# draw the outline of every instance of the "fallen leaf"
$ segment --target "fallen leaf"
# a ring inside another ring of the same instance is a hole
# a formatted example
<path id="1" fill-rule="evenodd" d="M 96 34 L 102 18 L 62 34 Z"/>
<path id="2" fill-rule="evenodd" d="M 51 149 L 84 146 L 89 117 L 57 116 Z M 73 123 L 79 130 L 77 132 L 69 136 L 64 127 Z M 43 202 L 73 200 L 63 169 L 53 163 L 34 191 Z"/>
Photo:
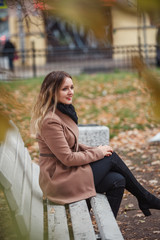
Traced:
<path id="1" fill-rule="evenodd" d="M 50 213 L 53 214 L 55 213 L 55 209 L 53 207 L 50 209 Z"/>

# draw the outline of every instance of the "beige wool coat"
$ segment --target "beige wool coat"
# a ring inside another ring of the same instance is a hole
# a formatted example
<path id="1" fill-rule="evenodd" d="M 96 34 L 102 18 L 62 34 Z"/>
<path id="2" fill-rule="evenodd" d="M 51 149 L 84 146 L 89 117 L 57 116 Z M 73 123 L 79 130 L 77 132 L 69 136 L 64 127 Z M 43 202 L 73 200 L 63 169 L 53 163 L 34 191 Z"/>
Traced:
<path id="1" fill-rule="evenodd" d="M 41 130 L 41 134 L 37 135 L 40 153 L 45 156 L 40 156 L 39 160 L 40 170 L 39 183 L 45 197 L 47 197 L 50 201 L 61 204 L 66 204 L 91 197 L 96 195 L 92 170 L 89 163 L 96 161 L 104 157 L 102 152 L 100 149 L 86 146 L 78 143 L 78 128 L 75 122 L 67 115 L 62 113 L 58 110 L 54 113 L 48 112 L 43 121 Z"/>

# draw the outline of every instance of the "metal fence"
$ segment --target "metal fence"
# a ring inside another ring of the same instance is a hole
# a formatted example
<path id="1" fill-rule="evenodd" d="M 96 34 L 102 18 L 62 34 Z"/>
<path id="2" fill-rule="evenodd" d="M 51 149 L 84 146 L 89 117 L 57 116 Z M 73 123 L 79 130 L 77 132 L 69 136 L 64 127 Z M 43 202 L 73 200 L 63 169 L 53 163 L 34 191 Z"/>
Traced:
<path id="1" fill-rule="evenodd" d="M 55 70 L 63 70 L 68 72 L 73 75 L 82 73 L 105 72 L 113 71 L 119 69 L 132 70 L 132 57 L 141 54 L 148 65 L 156 65 L 156 45 L 139 46 L 135 45 L 131 45 L 129 46 L 123 46 L 106 48 L 96 49 L 66 49 L 68 48 L 51 49 L 37 50 L 34 46 L 30 49 L 23 51 L 17 51 L 16 55 L 17 55 L 14 61 L 14 71 L 9 71 L 9 61 L 8 57 L 0 55 L 0 80 L 22 79 L 36 77 L 40 76 L 44 76 L 50 72 Z"/>

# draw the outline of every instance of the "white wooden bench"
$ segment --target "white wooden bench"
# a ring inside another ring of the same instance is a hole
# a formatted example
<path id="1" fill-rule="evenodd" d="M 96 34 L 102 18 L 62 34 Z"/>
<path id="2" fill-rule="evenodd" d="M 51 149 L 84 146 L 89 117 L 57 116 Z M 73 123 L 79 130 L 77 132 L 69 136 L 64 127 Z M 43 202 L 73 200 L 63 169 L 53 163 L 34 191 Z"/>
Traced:
<path id="1" fill-rule="evenodd" d="M 91 198 L 91 205 L 95 216 L 99 231 L 99 238 L 95 233 L 86 201 L 84 200 L 64 206 L 60 205 L 56 205 L 48 201 L 43 200 L 42 192 L 39 186 L 39 166 L 31 161 L 31 158 L 28 151 L 24 145 L 22 138 L 16 126 L 11 122 L 13 129 L 8 130 L 5 142 L 0 147 L 0 184 L 3 189 L 5 195 L 9 206 L 11 210 L 11 215 L 12 215 L 17 227 L 17 233 L 20 237 L 20 239 L 41 240 L 45 239 L 64 240 L 72 239 L 79 240 L 87 240 L 102 239 L 119 240 L 123 239 L 122 235 L 119 229 L 108 202 L 105 196 L 98 193 L 96 197 Z M 44 226 L 48 226 L 46 232 Z M 86 129 L 83 128 L 83 134 Z M 71 222 L 67 219 L 71 218 Z M 81 126 L 80 131 L 81 133 Z"/>

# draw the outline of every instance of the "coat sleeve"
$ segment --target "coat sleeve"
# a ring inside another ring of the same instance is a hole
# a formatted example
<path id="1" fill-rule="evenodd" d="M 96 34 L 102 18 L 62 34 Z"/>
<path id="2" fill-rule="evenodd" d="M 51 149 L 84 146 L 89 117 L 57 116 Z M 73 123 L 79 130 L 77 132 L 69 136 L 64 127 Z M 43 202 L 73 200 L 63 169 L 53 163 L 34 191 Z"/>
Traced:
<path id="1" fill-rule="evenodd" d="M 86 150 L 96 148 L 94 147 L 89 146 L 79 143 L 78 146 L 79 151 L 85 151 Z"/>
<path id="2" fill-rule="evenodd" d="M 56 120 L 52 119 L 47 119 L 43 125 L 41 131 L 41 135 L 43 139 L 51 151 L 56 157 L 59 160 L 65 165 L 68 166 L 79 166 L 83 165 L 99 160 L 103 158 L 103 153 L 100 149 L 96 148 L 90 148 L 84 151 L 72 152 L 64 135 L 63 127 L 61 123 Z"/>

